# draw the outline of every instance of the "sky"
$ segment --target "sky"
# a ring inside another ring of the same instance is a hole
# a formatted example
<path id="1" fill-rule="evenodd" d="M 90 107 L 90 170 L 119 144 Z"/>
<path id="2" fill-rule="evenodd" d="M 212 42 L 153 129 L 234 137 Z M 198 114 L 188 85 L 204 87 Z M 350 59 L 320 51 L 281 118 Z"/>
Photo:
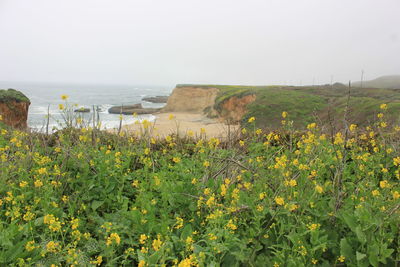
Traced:
<path id="1" fill-rule="evenodd" d="M 371 79 L 384 75 L 400 74 L 400 0 L 188 0 L 0 0 L 0 81 L 70 83 L 172 85 L 184 83 L 231 84 L 263 85 L 270 84 L 296 84 L 300 85 L 328 83 L 332 80 L 343 82 L 359 80 L 363 69 L 365 79 Z"/>

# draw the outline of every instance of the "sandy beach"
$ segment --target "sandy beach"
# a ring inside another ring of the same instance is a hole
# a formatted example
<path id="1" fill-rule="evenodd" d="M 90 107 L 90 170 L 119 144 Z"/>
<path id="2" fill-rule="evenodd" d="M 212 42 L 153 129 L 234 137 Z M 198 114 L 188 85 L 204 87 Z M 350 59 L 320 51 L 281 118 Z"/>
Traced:
<path id="1" fill-rule="evenodd" d="M 174 134 L 178 134 L 181 136 L 187 135 L 195 137 L 204 137 L 212 138 L 210 137 L 224 138 L 228 136 L 228 134 L 237 130 L 239 126 L 237 125 L 227 125 L 216 120 L 208 118 L 201 114 L 196 113 L 178 112 L 172 112 L 170 113 L 163 113 L 153 114 L 157 117 L 148 127 L 153 137 L 158 137 L 162 138 L 168 135 Z M 143 124 L 136 123 L 124 126 L 122 130 L 139 134 L 143 129 Z"/>

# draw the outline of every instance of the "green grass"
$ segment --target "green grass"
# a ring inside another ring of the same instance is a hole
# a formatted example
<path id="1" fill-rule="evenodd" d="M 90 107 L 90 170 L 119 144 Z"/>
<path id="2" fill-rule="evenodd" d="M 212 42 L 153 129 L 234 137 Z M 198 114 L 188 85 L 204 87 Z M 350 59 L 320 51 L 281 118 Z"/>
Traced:
<path id="1" fill-rule="evenodd" d="M 7 89 L 9 90 L 0 89 L 0 103 L 7 103 L 11 101 L 22 102 L 30 102 L 30 100 L 21 92 L 14 89 Z"/>
<path id="2" fill-rule="evenodd" d="M 247 107 L 247 113 L 242 120 L 243 125 L 246 123 L 248 118 L 253 116 L 257 118 L 256 123 L 258 127 L 279 128 L 281 121 L 279 115 L 282 111 L 286 111 L 297 127 L 304 127 L 310 122 L 315 120 L 319 122 L 331 124 L 340 127 L 343 123 L 344 114 L 347 105 L 349 90 L 348 86 L 337 83 L 332 86 L 328 85 L 316 86 L 256 86 L 226 85 L 178 85 L 178 87 L 190 86 L 201 88 L 218 88 L 219 92 L 214 105 L 214 109 L 221 114 L 223 102 L 233 97 L 242 97 L 248 95 L 256 95 L 256 100 Z M 392 89 L 360 88 L 352 87 L 350 91 L 349 109 L 350 112 L 347 118 L 352 123 L 360 125 L 366 125 L 371 122 L 376 121 L 376 117 L 380 104 L 385 103 L 389 103 L 389 111 L 387 115 L 390 123 L 398 123 L 400 110 L 400 90 Z"/>

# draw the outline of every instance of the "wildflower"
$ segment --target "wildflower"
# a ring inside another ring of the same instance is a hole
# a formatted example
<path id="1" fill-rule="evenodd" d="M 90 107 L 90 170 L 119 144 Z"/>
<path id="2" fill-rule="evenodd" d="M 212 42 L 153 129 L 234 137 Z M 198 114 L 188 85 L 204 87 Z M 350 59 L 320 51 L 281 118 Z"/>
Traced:
<path id="1" fill-rule="evenodd" d="M 240 146 L 244 146 L 245 144 L 246 143 L 242 140 L 239 140 L 239 144 Z"/>
<path id="2" fill-rule="evenodd" d="M 64 110 L 64 108 L 65 108 L 63 104 L 59 104 L 58 106 L 60 110 Z"/>
<path id="3" fill-rule="evenodd" d="M 259 199 L 262 200 L 266 197 L 266 193 L 264 192 L 263 192 L 259 194 Z"/>
<path id="4" fill-rule="evenodd" d="M 255 117 L 250 117 L 248 120 L 249 123 L 251 123 L 255 121 Z"/>
<path id="5" fill-rule="evenodd" d="M 176 117 L 172 114 L 170 114 L 168 117 L 169 120 L 172 120 Z"/>
<path id="6" fill-rule="evenodd" d="M 57 242 L 51 241 L 46 244 L 46 249 L 48 252 L 52 252 L 54 253 L 58 251 L 60 247 L 59 243 Z"/>
<path id="7" fill-rule="evenodd" d="M 384 114 L 382 113 L 378 113 L 377 116 L 379 118 L 383 118 L 384 116 Z"/>
<path id="8" fill-rule="evenodd" d="M 183 226 L 183 224 L 184 220 L 182 218 L 178 217 L 176 217 L 176 224 L 175 228 L 178 229 L 182 228 Z"/>
<path id="9" fill-rule="evenodd" d="M 36 248 L 35 243 L 35 241 L 28 241 L 25 246 L 25 248 L 27 251 L 31 251 L 35 249 Z"/>
<path id="10" fill-rule="evenodd" d="M 210 166 L 210 162 L 208 161 L 204 161 L 203 166 L 207 168 L 208 167 Z"/>
<path id="11" fill-rule="evenodd" d="M 286 111 L 283 111 L 282 114 L 282 118 L 286 118 L 288 114 Z"/>
<path id="12" fill-rule="evenodd" d="M 141 234 L 140 237 L 139 242 L 140 244 L 144 244 L 146 242 L 147 238 L 148 238 L 146 234 Z"/>
<path id="13" fill-rule="evenodd" d="M 387 109 L 387 104 L 381 104 L 380 107 L 380 109 L 385 110 Z"/>
<path id="14" fill-rule="evenodd" d="M 34 185 L 34 186 L 38 188 L 42 186 L 43 186 L 43 182 L 40 180 L 35 180 Z"/>
<path id="15" fill-rule="evenodd" d="M 62 96 L 61 94 L 61 99 L 63 100 L 67 100 L 68 99 L 68 95 L 63 94 Z"/>
<path id="16" fill-rule="evenodd" d="M 345 256 L 341 255 L 342 256 L 338 257 L 338 261 L 343 263 L 345 260 Z"/>
<path id="17" fill-rule="evenodd" d="M 349 128 L 350 131 L 353 132 L 356 130 L 357 126 L 356 124 L 351 124 Z"/>
<path id="18" fill-rule="evenodd" d="M 297 185 L 297 181 L 293 179 L 292 179 L 288 181 L 286 179 L 285 184 L 286 186 L 295 187 Z"/>
<path id="19" fill-rule="evenodd" d="M 310 129 L 315 129 L 317 125 L 316 123 L 312 123 L 307 125 L 307 129 L 312 130 Z"/>
<path id="20" fill-rule="evenodd" d="M 217 236 L 212 233 L 209 233 L 208 236 L 209 236 L 209 240 L 216 240 L 217 238 Z"/>
<path id="21" fill-rule="evenodd" d="M 230 219 L 227 224 L 226 227 L 232 230 L 236 230 L 237 228 L 237 226 L 233 223 L 232 219 Z"/>
<path id="22" fill-rule="evenodd" d="M 392 194 L 394 200 L 399 199 L 400 197 L 400 193 L 398 191 L 394 191 Z"/>
<path id="23" fill-rule="evenodd" d="M 94 264 L 100 266 L 103 260 L 102 261 L 102 256 L 97 256 L 95 260 L 89 262 L 92 264 Z"/>
<path id="24" fill-rule="evenodd" d="M 115 244 L 119 245 L 121 240 L 118 234 L 116 233 L 111 233 L 109 237 L 107 237 L 106 245 L 109 246 L 115 243 Z"/>
<path id="25" fill-rule="evenodd" d="M 381 122 L 380 125 L 380 127 L 385 128 L 387 127 L 387 123 L 385 122 Z"/>
<path id="26" fill-rule="evenodd" d="M 376 197 L 374 196 L 379 196 L 380 194 L 379 190 L 373 190 L 372 193 L 373 196 Z"/>
<path id="27" fill-rule="evenodd" d="M 379 186 L 380 184 L 380 188 L 386 188 L 390 187 L 390 185 L 387 180 L 382 180 L 384 181 L 380 181 Z"/>
<path id="28" fill-rule="evenodd" d="M 319 185 L 316 185 L 315 187 L 315 191 L 316 191 L 321 194 L 322 192 L 323 194 L 323 187 Z"/>
<path id="29" fill-rule="evenodd" d="M 153 239 L 152 246 L 155 251 L 158 251 L 160 248 L 162 244 L 162 240 L 161 242 L 159 235 L 158 238 L 154 240 Z"/>
<path id="30" fill-rule="evenodd" d="M 310 224 L 308 227 L 308 229 L 312 231 L 317 230 L 320 226 L 320 224 L 318 224 L 312 223 L 314 224 Z"/>
<path id="31" fill-rule="evenodd" d="M 275 200 L 276 204 L 280 205 L 284 205 L 284 202 L 285 204 L 284 198 L 277 196 L 279 197 L 275 197 Z"/>
<path id="32" fill-rule="evenodd" d="M 142 267 L 146 266 L 146 262 L 144 260 L 140 260 L 138 264 L 138 267 Z"/>
<path id="33" fill-rule="evenodd" d="M 172 161 L 175 163 L 178 163 L 182 160 L 178 157 L 173 157 Z"/>
<path id="34" fill-rule="evenodd" d="M 26 181 L 23 181 L 19 183 L 19 186 L 22 188 L 26 187 L 28 184 Z"/>

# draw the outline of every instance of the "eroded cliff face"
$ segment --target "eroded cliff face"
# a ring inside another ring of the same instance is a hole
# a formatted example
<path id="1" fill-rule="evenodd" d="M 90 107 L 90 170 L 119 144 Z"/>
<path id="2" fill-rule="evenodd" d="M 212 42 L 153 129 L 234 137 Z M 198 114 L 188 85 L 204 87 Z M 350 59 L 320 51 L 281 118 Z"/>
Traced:
<path id="1" fill-rule="evenodd" d="M 222 103 L 218 113 L 220 122 L 223 122 L 231 124 L 235 124 L 240 122 L 247 112 L 247 105 L 255 101 L 256 97 L 255 93 L 250 95 L 242 96 L 243 97 L 238 97 L 234 96 L 229 98 Z"/>
<path id="2" fill-rule="evenodd" d="M 171 95 L 168 99 L 167 104 L 163 109 L 164 112 L 185 112 L 202 113 L 208 109 L 212 109 L 219 90 L 216 88 L 206 88 L 186 86 L 184 87 L 176 87 L 173 91 Z"/>
<path id="3" fill-rule="evenodd" d="M 12 127 L 22 129 L 27 128 L 28 109 L 29 109 L 30 102 L 28 98 L 20 92 L 12 89 L 6 90 L 0 90 L 0 115 L 2 119 L 2 122 Z"/>
<path id="4" fill-rule="evenodd" d="M 200 113 L 212 118 L 216 118 L 223 123 L 234 124 L 238 124 L 240 122 L 247 112 L 247 105 L 255 101 L 257 95 L 253 94 L 242 96 L 232 96 L 218 104 L 218 108 L 215 108 L 216 104 L 216 100 L 219 92 L 218 88 L 199 86 L 200 87 L 192 86 L 177 86 L 173 91 L 171 95 L 168 99 L 167 105 L 163 108 L 162 112 L 187 112 Z"/>

